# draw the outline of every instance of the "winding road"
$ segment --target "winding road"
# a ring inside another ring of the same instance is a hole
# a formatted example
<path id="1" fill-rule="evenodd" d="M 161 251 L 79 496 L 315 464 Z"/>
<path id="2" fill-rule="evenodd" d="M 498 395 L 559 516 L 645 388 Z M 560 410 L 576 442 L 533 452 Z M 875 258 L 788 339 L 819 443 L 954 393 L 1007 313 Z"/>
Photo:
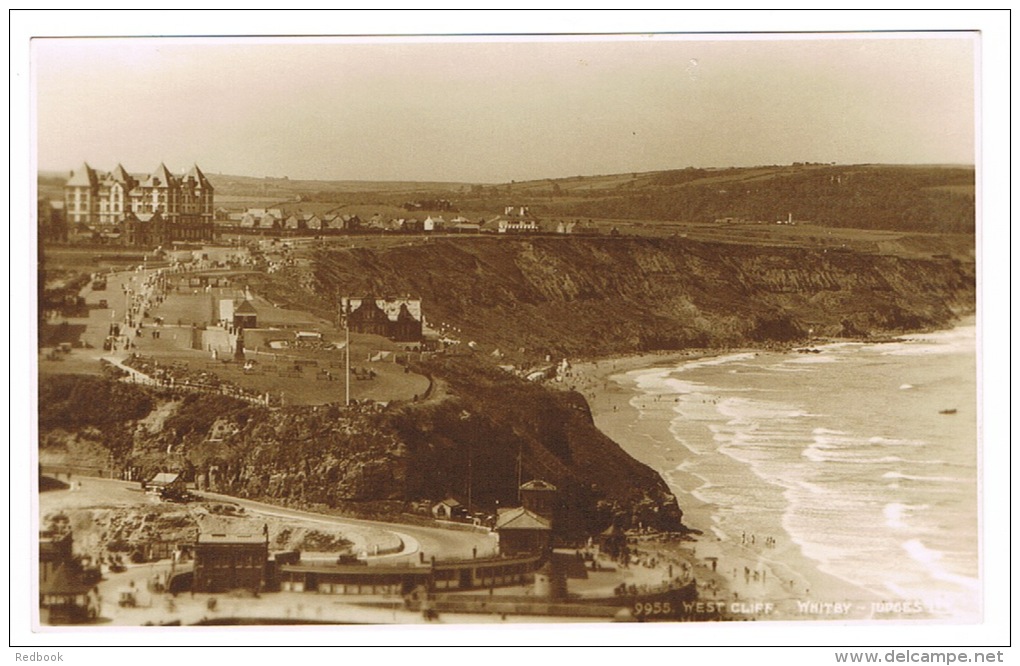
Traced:
<path id="1" fill-rule="evenodd" d="M 203 492 L 197 494 L 208 500 L 232 503 L 245 508 L 246 513 L 286 520 L 290 518 L 305 523 L 318 523 L 341 528 L 346 527 L 357 532 L 367 541 L 366 558 L 370 564 L 391 564 L 427 561 L 434 556 L 437 560 L 479 557 L 496 554 L 497 540 L 493 534 L 465 526 L 456 528 L 427 527 L 357 519 L 297 510 L 221 494 Z M 153 497 L 140 492 L 137 482 L 75 476 L 73 489 L 50 491 L 39 495 L 40 512 L 44 514 L 58 510 L 116 505 L 120 506 L 143 505 L 154 501 Z M 379 540 L 380 552 L 375 554 L 372 540 L 372 532 L 390 537 L 384 541 Z M 393 537 L 399 540 L 399 550 L 384 549 L 383 543 L 394 543 Z"/>

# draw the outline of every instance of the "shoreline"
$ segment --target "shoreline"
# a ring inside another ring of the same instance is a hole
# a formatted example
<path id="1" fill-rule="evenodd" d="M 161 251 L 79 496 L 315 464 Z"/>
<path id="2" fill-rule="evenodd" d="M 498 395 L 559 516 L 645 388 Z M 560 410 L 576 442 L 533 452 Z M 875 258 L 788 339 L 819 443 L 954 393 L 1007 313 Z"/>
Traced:
<path id="1" fill-rule="evenodd" d="M 647 396 L 625 375 L 631 371 L 673 368 L 683 363 L 744 353 L 765 354 L 789 354 L 795 349 L 785 350 L 752 348 L 650 353 L 577 363 L 572 367 L 570 379 L 563 381 L 563 388 L 573 388 L 586 397 L 596 426 L 630 455 L 655 470 L 673 492 L 684 515 L 683 524 L 693 531 L 688 540 L 677 542 L 644 541 L 637 547 L 665 561 L 685 560 L 692 567 L 705 592 L 706 600 L 721 600 L 748 619 L 793 620 L 871 619 L 873 612 L 871 603 L 883 601 L 877 594 L 821 570 L 817 562 L 808 558 L 784 528 L 782 514 L 755 526 L 752 534 L 728 535 L 718 528 L 712 516 L 716 506 L 697 497 L 697 489 L 709 481 L 681 469 L 695 454 L 677 442 L 660 443 L 641 427 L 642 413 L 631 401 Z M 652 437 L 654 449 L 672 445 L 670 464 L 675 468 L 667 475 L 661 460 L 653 460 L 653 451 L 637 442 L 640 437 Z M 726 459 L 729 467 L 746 473 L 747 467 L 736 460 Z M 781 495 L 783 489 L 758 478 L 757 482 Z"/>

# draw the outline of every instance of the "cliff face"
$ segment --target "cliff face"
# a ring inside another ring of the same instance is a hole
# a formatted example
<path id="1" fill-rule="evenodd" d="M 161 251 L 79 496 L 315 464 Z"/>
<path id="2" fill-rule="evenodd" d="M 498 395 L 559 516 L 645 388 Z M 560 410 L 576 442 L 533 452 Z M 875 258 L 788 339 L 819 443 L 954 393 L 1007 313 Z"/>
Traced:
<path id="1" fill-rule="evenodd" d="M 45 377 L 40 394 L 53 403 L 40 420 L 41 453 L 69 464 L 133 468 L 136 478 L 147 478 L 159 471 L 178 471 L 196 480 L 201 488 L 254 498 L 269 498 L 304 507 L 325 506 L 366 516 L 400 513 L 410 501 L 454 496 L 478 510 L 493 514 L 498 506 L 516 506 L 518 479 L 542 478 L 560 489 L 559 517 L 578 537 L 604 528 L 613 521 L 624 528 L 637 523 L 669 530 L 682 529 L 680 511 L 659 475 L 627 455 L 595 427 L 586 404 L 579 395 L 546 389 L 467 356 L 431 360 L 421 369 L 439 378 L 431 399 L 383 408 L 365 405 L 344 410 L 335 405 L 268 410 L 225 398 L 210 406 L 208 401 L 90 377 Z M 115 422 L 101 416 L 87 396 L 115 391 L 137 407 Z M 63 416 L 67 413 L 86 415 L 72 424 Z M 103 442 L 121 442 L 121 448 L 104 447 Z"/>
<path id="2" fill-rule="evenodd" d="M 586 401 L 577 393 L 553 390 L 516 377 L 470 355 L 431 358 L 420 368 L 441 381 L 444 398 L 406 406 L 394 415 L 392 423 L 408 447 L 406 487 L 411 496 L 434 496 L 437 490 L 488 507 L 516 505 L 518 482 L 540 479 L 553 483 L 559 490 L 558 522 L 582 536 L 604 528 L 612 522 L 624 527 L 641 524 L 667 530 L 680 530 L 682 514 L 660 475 L 632 458 L 595 427 Z"/>
<path id="3" fill-rule="evenodd" d="M 793 340 L 809 334 L 828 336 L 878 334 L 945 325 L 975 306 L 975 265 L 948 258 L 916 258 L 798 248 L 702 243 L 676 239 L 538 237 L 531 239 L 497 238 L 435 241 L 413 247 L 321 252 L 316 261 L 316 277 L 322 293 L 409 294 L 421 296 L 428 321 L 458 327 L 463 338 L 514 353 L 524 347 L 526 355 L 598 355 L 652 349 L 725 346 Z"/>
<path id="4" fill-rule="evenodd" d="M 431 376 L 436 385 L 431 398 L 420 402 L 345 410 L 335 406 L 269 411 L 225 398 L 176 397 L 94 378 L 46 377 L 40 383 L 40 441 L 49 454 L 84 452 L 102 462 L 109 452 L 119 467 L 136 467 L 143 476 L 166 468 L 184 471 L 216 490 L 366 513 L 401 510 L 407 501 L 453 495 L 486 511 L 517 502 L 517 481 L 541 478 L 560 487 L 564 522 L 584 531 L 641 523 L 671 530 L 680 527 L 681 513 L 661 477 L 632 459 L 594 427 L 587 405 L 579 395 L 526 382 L 494 366 L 488 354 L 465 353 L 426 359 L 418 370 Z M 946 325 L 975 306 L 974 263 L 945 258 L 907 258 L 891 255 L 689 242 L 685 239 L 470 238 L 383 249 L 322 251 L 314 264 L 319 295 L 420 295 L 428 321 L 461 330 L 458 337 L 527 361 L 546 356 L 590 356 L 653 349 L 744 345 L 797 340 L 808 335 L 867 335 Z M 94 410 L 98 395 L 111 408 Z"/>

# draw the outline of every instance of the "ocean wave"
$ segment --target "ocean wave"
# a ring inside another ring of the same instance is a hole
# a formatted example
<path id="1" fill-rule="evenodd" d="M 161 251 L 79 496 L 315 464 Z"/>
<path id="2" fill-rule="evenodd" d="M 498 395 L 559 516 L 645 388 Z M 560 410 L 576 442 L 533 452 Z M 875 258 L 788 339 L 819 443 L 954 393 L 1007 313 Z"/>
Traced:
<path id="1" fill-rule="evenodd" d="M 796 496 L 796 490 L 806 490 L 810 495 L 814 496 L 827 495 L 832 494 L 832 491 L 820 485 L 801 479 L 792 479 L 793 487 L 788 488 L 787 497 L 792 501 Z"/>
<path id="2" fill-rule="evenodd" d="M 899 479 L 915 481 L 951 483 L 971 483 L 971 480 L 957 477 L 933 476 L 925 476 L 904 474 L 899 472 L 894 472 L 890 471 L 882 475 L 882 478 L 891 479 Z"/>
<path id="3" fill-rule="evenodd" d="M 670 376 L 670 370 L 644 370 L 634 371 L 627 374 L 642 393 L 659 395 L 672 394 L 679 395 L 698 392 L 705 389 L 705 385 L 701 383 L 678 379 Z"/>
<path id="4" fill-rule="evenodd" d="M 823 428 L 812 429 L 813 441 L 812 446 L 822 449 L 840 450 L 851 448 L 871 448 L 911 447 L 915 448 L 927 446 L 927 442 L 923 440 L 892 438 L 880 436 L 862 437 L 850 436 L 847 432 L 831 430 Z"/>
<path id="5" fill-rule="evenodd" d="M 768 371 L 782 373 L 809 373 L 814 371 L 808 368 L 790 367 L 782 365 L 774 365 L 766 368 Z"/>
<path id="6" fill-rule="evenodd" d="M 944 557 L 944 553 L 927 547 L 918 539 L 912 539 L 901 543 L 902 548 L 909 554 L 911 558 L 923 565 L 929 573 L 935 579 L 960 585 L 974 592 L 980 591 L 980 580 L 951 572 L 940 564 Z"/>
<path id="7" fill-rule="evenodd" d="M 783 362 L 790 364 L 806 365 L 819 364 L 829 364 L 839 362 L 836 357 L 829 355 L 806 355 L 788 359 Z"/>
<path id="8" fill-rule="evenodd" d="M 883 464 L 904 463 L 904 459 L 897 456 L 890 456 L 874 457 L 862 456 L 854 452 L 843 449 L 830 448 L 826 449 L 815 446 L 809 446 L 802 451 L 802 456 L 814 462 L 829 462 L 859 464 Z"/>
<path id="9" fill-rule="evenodd" d="M 916 336 L 909 340 L 875 347 L 874 350 L 885 356 L 921 356 L 963 354 L 972 354 L 974 350 L 975 331 L 971 329 L 968 333 L 956 329 L 952 333 L 948 332 Z"/>
<path id="10" fill-rule="evenodd" d="M 907 527 L 903 520 L 905 514 L 908 508 L 907 505 L 900 503 L 888 503 L 883 509 L 883 514 L 886 520 L 885 524 L 890 527 L 896 529 L 903 529 Z"/>
<path id="11" fill-rule="evenodd" d="M 968 603 L 981 602 L 963 586 L 972 584 L 978 566 L 976 488 L 973 443 L 931 430 L 932 410 L 962 403 L 942 397 L 952 382 L 969 387 L 974 375 L 960 357 L 885 355 L 891 351 L 945 346 L 941 340 L 917 340 L 882 344 L 847 343 L 844 350 L 800 356 L 761 353 L 756 359 L 728 357 L 692 361 L 685 370 L 659 367 L 644 371 L 633 385 L 650 394 L 675 394 L 653 405 L 644 397 L 649 427 L 667 426 L 660 407 L 664 401 L 676 414 L 667 422 L 671 434 L 684 448 L 657 462 L 665 479 L 675 491 L 693 494 L 692 506 L 704 501 L 705 524 L 695 526 L 712 536 L 716 524 L 729 536 L 749 527 L 779 522 L 791 539 L 822 570 L 888 598 L 893 586 L 905 593 L 894 598 L 926 598 L 947 594 Z M 649 440 L 634 436 L 630 441 L 648 458 L 659 460 Z M 911 407 L 924 393 L 932 396 L 921 411 Z M 836 357 L 838 364 L 812 365 L 815 358 Z M 963 419 L 937 423 L 945 429 Z"/>
<path id="12" fill-rule="evenodd" d="M 685 372 L 699 368 L 723 365 L 729 363 L 751 359 L 757 356 L 757 352 L 744 352 L 695 360 L 684 363 L 678 366 L 673 372 Z"/>
<path id="13" fill-rule="evenodd" d="M 811 416 L 813 415 L 794 405 L 735 397 L 728 397 L 719 401 L 717 408 L 720 414 L 734 420 L 743 421 L 758 419 L 793 419 Z"/>
<path id="14" fill-rule="evenodd" d="M 879 436 L 874 436 L 867 439 L 868 444 L 883 446 L 902 446 L 919 447 L 926 446 L 928 443 L 922 440 L 914 440 L 906 439 L 890 438 Z"/>
<path id="15" fill-rule="evenodd" d="M 883 514 L 886 519 L 886 525 L 895 529 L 905 529 L 909 527 L 904 520 L 912 513 L 926 510 L 932 507 L 928 504 L 908 504 L 897 502 L 887 503 L 883 508 Z"/>

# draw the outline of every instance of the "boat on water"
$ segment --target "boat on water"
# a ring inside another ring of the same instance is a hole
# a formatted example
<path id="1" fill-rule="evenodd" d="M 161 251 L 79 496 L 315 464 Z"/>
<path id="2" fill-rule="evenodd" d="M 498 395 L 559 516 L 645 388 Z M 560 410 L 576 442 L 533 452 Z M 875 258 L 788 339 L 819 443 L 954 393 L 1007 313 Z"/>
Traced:
<path id="1" fill-rule="evenodd" d="M 958 409 L 952 408 L 949 409 L 944 409 L 939 411 L 939 414 L 948 415 L 956 414 Z"/>

